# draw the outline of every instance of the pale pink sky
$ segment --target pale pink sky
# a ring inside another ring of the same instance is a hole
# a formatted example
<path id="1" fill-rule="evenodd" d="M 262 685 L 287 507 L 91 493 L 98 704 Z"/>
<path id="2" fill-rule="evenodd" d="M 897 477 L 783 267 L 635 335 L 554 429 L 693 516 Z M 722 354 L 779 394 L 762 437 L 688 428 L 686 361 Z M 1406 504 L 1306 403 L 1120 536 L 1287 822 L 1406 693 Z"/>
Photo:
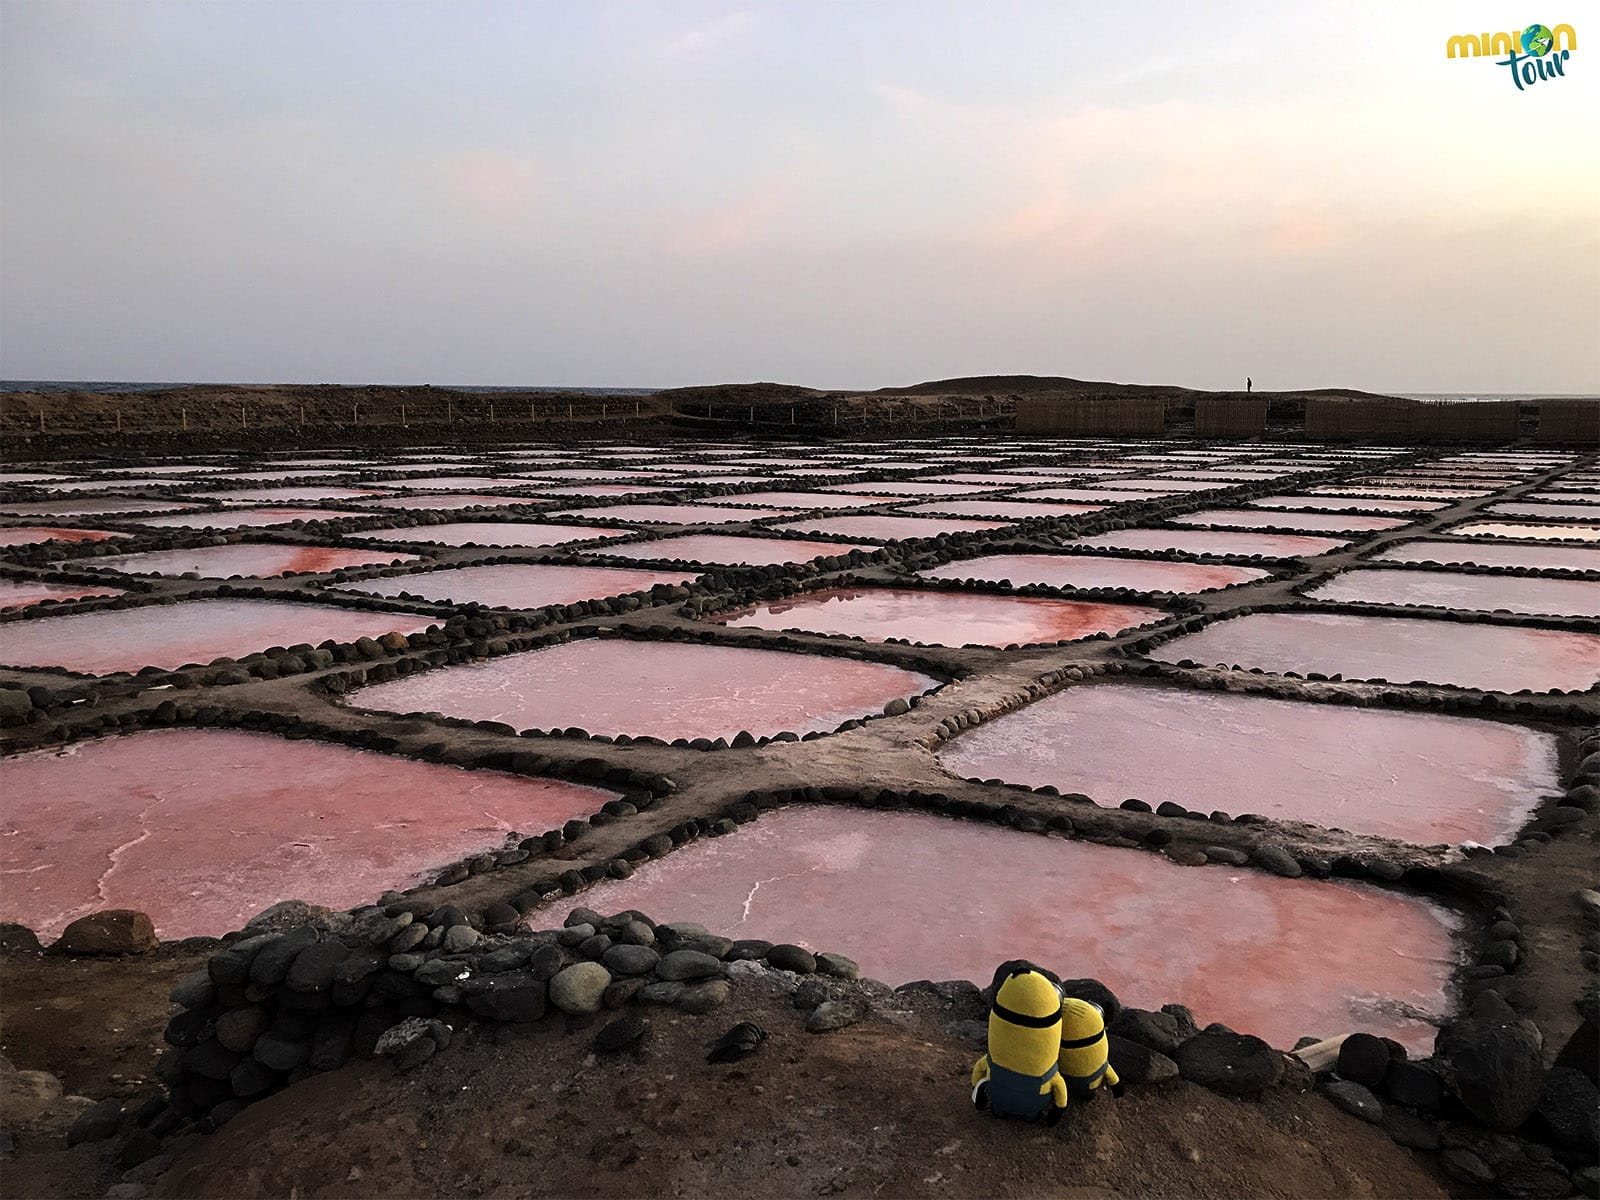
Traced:
<path id="1" fill-rule="evenodd" d="M 1591 117 L 1600 107 L 1600 51 L 1574 50 L 1564 76 L 1518 92 L 1505 66 L 1444 57 L 1450 34 L 1513 28 L 1527 15 L 1487 2 L 1082 5 L 1051 0 L 715 3 L 290 0 L 0 0 L 0 374 L 8 378 L 357 381 L 648 386 L 756 378 L 868 387 L 957 374 L 1028 372 L 1219 387 L 1347 385 L 1394 391 L 1600 391 L 1600 174 Z M 1573 22 L 1584 45 L 1600 35 L 1583 10 L 1541 14 Z"/>

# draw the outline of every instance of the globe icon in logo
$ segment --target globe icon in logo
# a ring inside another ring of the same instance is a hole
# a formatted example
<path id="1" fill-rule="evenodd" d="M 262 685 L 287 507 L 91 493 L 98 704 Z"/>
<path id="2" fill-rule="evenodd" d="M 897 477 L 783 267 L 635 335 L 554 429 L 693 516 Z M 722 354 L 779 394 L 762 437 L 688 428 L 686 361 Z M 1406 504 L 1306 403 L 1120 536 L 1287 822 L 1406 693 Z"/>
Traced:
<path id="1" fill-rule="evenodd" d="M 1553 43 L 1553 34 L 1549 28 L 1541 24 L 1535 24 L 1527 27 L 1521 34 L 1521 41 L 1524 51 L 1530 55 L 1539 57 L 1549 53 Z"/>

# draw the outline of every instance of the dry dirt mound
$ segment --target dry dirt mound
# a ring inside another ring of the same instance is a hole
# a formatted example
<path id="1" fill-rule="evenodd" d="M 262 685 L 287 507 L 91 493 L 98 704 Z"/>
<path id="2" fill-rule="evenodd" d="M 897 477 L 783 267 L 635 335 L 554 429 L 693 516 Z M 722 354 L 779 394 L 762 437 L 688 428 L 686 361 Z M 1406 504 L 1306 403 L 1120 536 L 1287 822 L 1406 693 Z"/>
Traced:
<path id="1" fill-rule="evenodd" d="M 830 1034 L 806 1034 L 800 1014 L 782 1000 L 739 988 L 730 1004 L 708 1018 L 644 1009 L 653 1030 L 638 1056 L 596 1057 L 589 1046 L 609 1016 L 532 1026 L 472 1027 L 419 1069 L 400 1075 L 386 1062 L 365 1062 L 309 1079 L 249 1108 L 212 1136 L 197 1140 L 157 1182 L 155 1195 L 166 1196 L 783 1196 L 1443 1196 L 1435 1181 L 1380 1131 L 1339 1112 L 1321 1098 L 1278 1089 L 1260 1104 L 1231 1100 L 1181 1081 L 1075 1106 L 1055 1131 L 1000 1122 L 973 1112 L 964 1086 L 975 1050 L 922 1024 L 874 1017 Z M 735 1065 L 707 1065 L 706 1045 L 735 1020 L 758 1020 L 771 1034 L 757 1054 Z"/>

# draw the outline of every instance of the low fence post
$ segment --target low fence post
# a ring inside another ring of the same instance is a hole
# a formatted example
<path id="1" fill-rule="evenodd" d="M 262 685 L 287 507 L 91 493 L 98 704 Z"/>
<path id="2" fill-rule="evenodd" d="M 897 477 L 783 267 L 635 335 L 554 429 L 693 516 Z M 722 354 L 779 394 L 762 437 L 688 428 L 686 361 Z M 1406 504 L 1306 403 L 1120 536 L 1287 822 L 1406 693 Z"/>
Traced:
<path id="1" fill-rule="evenodd" d="M 186 408 L 180 408 L 181 427 L 183 431 L 187 431 L 188 427 L 187 414 Z"/>

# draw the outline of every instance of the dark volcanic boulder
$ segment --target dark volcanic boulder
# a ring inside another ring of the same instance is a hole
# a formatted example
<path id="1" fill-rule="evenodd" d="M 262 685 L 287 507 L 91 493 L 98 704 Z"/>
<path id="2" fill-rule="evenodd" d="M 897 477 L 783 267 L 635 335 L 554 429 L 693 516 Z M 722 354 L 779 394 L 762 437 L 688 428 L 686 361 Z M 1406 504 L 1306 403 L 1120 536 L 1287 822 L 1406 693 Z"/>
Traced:
<path id="1" fill-rule="evenodd" d="M 1597 1073 L 1600 1069 L 1600 1024 L 1592 1015 L 1585 1018 L 1556 1059 L 1554 1066 L 1575 1069 L 1585 1074 L 1591 1082 L 1600 1083 Z"/>
<path id="2" fill-rule="evenodd" d="M 145 913 L 132 910 L 104 910 L 80 918 L 69 924 L 52 947 L 55 952 L 76 955 L 116 955 L 143 954 L 155 949 L 159 943 L 151 919 Z"/>
<path id="3" fill-rule="evenodd" d="M 1115 994 L 1105 985 L 1096 979 L 1083 978 L 1062 980 L 1060 984 L 1063 995 L 1092 1003 L 1101 1009 L 1105 1023 L 1109 1026 L 1121 1012 L 1122 1006 Z"/>
<path id="4" fill-rule="evenodd" d="M 1537 1112 L 1552 1133 L 1556 1143 L 1569 1149 L 1593 1157 L 1600 1149 L 1600 1089 L 1582 1072 L 1568 1067 L 1555 1067 L 1549 1071 L 1543 1082 Z"/>
<path id="5" fill-rule="evenodd" d="M 1390 1047 L 1384 1040 L 1370 1034 L 1358 1032 L 1349 1035 L 1341 1045 L 1337 1059 L 1336 1072 L 1341 1078 L 1375 1091 L 1381 1086 L 1390 1068 Z"/>
<path id="6" fill-rule="evenodd" d="M 1539 1102 L 1543 1073 L 1541 1032 L 1532 1022 L 1518 1016 L 1498 993 L 1487 990 L 1476 995 L 1470 1013 L 1446 1026 L 1437 1037 L 1437 1054 L 1451 1065 L 1456 1093 L 1468 1110 L 1488 1127 L 1509 1132 L 1523 1124 L 1533 1113 Z"/>
<path id="7" fill-rule="evenodd" d="M 1184 1042 L 1177 1050 L 1175 1059 L 1183 1078 L 1228 1095 L 1255 1097 L 1277 1082 L 1283 1071 L 1282 1057 L 1260 1038 L 1235 1033 L 1213 1027 Z"/>
<path id="8" fill-rule="evenodd" d="M 522 1023 L 537 1021 L 545 1015 L 548 990 L 546 982 L 526 972 L 511 972 L 492 976 L 475 978 L 462 985 L 462 994 L 468 1008 L 476 1014 L 489 1020 Z"/>
<path id="9" fill-rule="evenodd" d="M 1123 1084 L 1144 1085 L 1162 1083 L 1177 1077 L 1179 1073 L 1177 1065 L 1170 1057 L 1143 1044 L 1112 1034 L 1108 1036 L 1109 1062 Z"/>

